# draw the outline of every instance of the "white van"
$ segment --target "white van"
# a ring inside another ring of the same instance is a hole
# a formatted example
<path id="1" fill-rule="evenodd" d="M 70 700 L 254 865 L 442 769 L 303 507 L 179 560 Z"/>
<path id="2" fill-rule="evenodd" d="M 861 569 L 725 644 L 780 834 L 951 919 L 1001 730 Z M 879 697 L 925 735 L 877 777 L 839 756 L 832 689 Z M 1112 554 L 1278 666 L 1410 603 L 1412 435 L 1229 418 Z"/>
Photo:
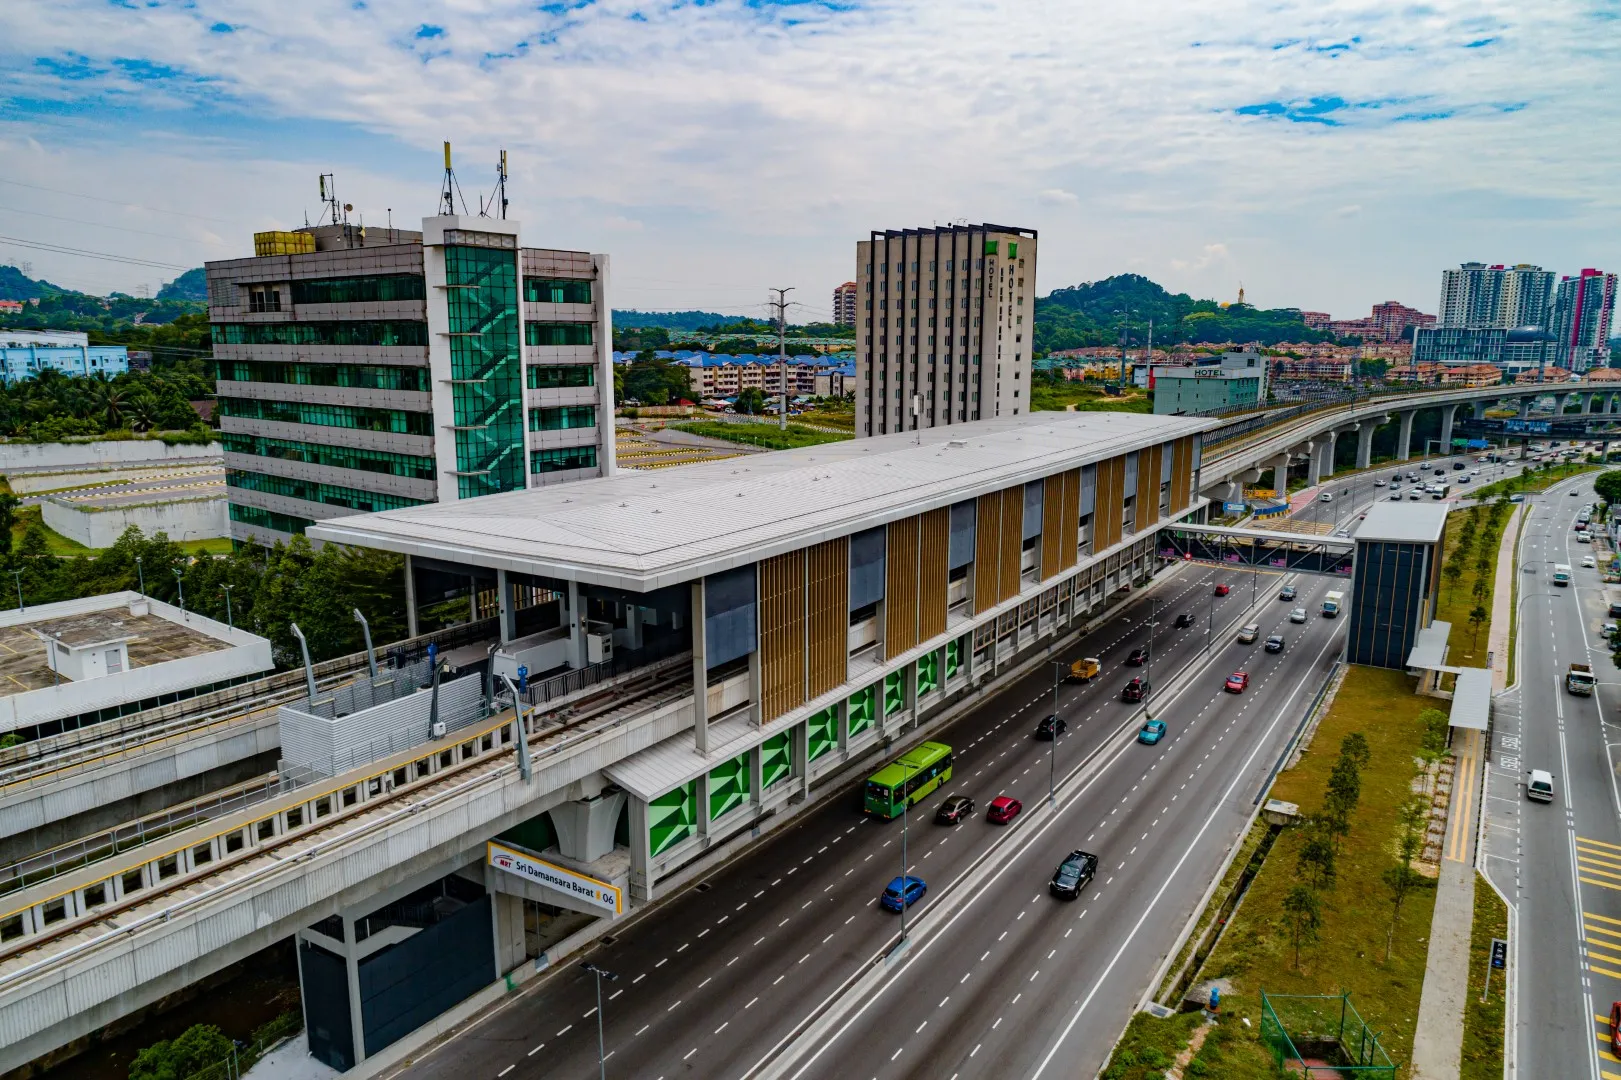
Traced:
<path id="1" fill-rule="evenodd" d="M 1533 769 L 1529 771 L 1526 792 L 1527 798 L 1535 801 L 1550 802 L 1554 801 L 1554 784 L 1552 774 L 1546 771 Z"/>

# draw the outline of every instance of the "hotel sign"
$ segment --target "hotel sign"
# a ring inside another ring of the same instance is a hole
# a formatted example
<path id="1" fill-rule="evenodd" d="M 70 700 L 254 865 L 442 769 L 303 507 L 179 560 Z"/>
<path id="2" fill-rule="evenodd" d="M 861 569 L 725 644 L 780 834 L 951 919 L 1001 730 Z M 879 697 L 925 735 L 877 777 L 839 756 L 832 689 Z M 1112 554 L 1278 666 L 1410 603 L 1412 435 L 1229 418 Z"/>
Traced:
<path id="1" fill-rule="evenodd" d="M 623 913 L 622 890 L 610 884 L 523 853 L 490 840 L 487 844 L 488 864 L 531 882 L 568 894 L 585 903 L 605 910 L 615 915 Z"/>

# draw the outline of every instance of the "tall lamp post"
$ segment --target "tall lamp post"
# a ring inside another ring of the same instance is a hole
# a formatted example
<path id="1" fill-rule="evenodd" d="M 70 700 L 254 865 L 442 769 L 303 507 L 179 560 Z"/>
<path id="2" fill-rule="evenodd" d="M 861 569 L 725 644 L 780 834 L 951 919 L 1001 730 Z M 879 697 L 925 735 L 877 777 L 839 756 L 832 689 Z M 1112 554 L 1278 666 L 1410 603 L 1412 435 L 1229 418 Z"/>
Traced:
<path id="1" fill-rule="evenodd" d="M 1152 692 L 1152 659 L 1154 652 L 1154 638 L 1158 620 L 1159 598 L 1157 596 L 1153 603 L 1149 625 L 1149 640 L 1148 651 L 1145 663 L 1145 679 L 1146 687 L 1143 699 L 1145 718 L 1151 718 L 1151 711 L 1149 703 Z"/>
<path id="2" fill-rule="evenodd" d="M 231 584 L 222 584 L 220 588 L 224 591 L 227 605 L 228 629 L 234 629 L 234 623 L 231 600 L 231 590 L 235 587 Z"/>
<path id="3" fill-rule="evenodd" d="M 602 979 L 606 978 L 611 981 L 618 981 L 618 976 L 590 962 L 586 962 L 581 965 L 584 970 L 591 972 L 595 977 L 599 1034 L 599 1078 L 606 1080 L 604 1028 L 601 987 Z"/>
<path id="4" fill-rule="evenodd" d="M 1049 806 L 1055 806 L 1056 743 L 1058 736 L 1058 694 L 1061 677 L 1067 666 L 1061 661 L 1051 661 L 1054 671 L 1053 694 L 1053 715 L 1054 719 L 1049 758 L 1050 769 L 1049 776 Z"/>
<path id="5" fill-rule="evenodd" d="M 145 596 L 144 575 L 144 569 L 142 563 L 142 557 L 137 555 L 135 559 L 137 566 L 139 586 L 139 590 L 144 599 Z"/>
<path id="6" fill-rule="evenodd" d="M 184 617 L 186 611 L 184 601 L 182 572 L 177 568 L 171 568 L 177 582 L 178 596 L 178 603 Z"/>
<path id="7" fill-rule="evenodd" d="M 27 611 L 23 599 L 23 594 L 21 589 L 20 580 L 23 571 L 19 569 L 11 571 L 14 577 L 19 605 L 19 611 Z"/>
<path id="8" fill-rule="evenodd" d="M 906 923 L 908 887 L 908 850 L 909 818 L 908 814 L 910 799 L 908 788 L 911 772 L 909 771 L 903 782 L 903 837 L 901 852 L 901 890 L 900 905 L 901 927 L 901 944 L 908 941 Z M 914 772 L 914 768 L 902 762 L 903 766 Z"/>

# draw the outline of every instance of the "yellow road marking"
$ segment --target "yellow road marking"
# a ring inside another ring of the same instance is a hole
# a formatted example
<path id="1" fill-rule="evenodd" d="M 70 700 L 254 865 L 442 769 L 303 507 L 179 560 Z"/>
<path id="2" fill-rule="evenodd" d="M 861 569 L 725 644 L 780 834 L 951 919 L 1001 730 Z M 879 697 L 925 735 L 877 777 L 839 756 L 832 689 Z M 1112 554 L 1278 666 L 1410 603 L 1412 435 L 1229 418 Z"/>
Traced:
<path id="1" fill-rule="evenodd" d="M 1621 964 L 1621 956 L 1600 952 L 1590 944 L 1587 950 L 1589 956 L 1608 962 Z M 1601 943 L 1607 948 L 1616 948 L 1616 946 L 1606 943 Z"/>
<path id="2" fill-rule="evenodd" d="M 1621 852 L 1621 845 L 1615 844 L 1593 839 L 1577 836 L 1576 840 L 1580 843 L 1586 843 L 1608 848 L 1617 852 Z"/>
<path id="3" fill-rule="evenodd" d="M 1470 730 L 1460 763 L 1459 774 L 1456 784 L 1456 808 L 1448 823 L 1449 836 L 1447 846 L 1447 858 L 1451 861 L 1463 861 L 1466 852 L 1472 820 L 1472 803 L 1479 759 L 1477 733 Z"/>
<path id="4" fill-rule="evenodd" d="M 1601 869 L 1595 866 L 1591 865 L 1590 861 L 1578 857 L 1578 867 L 1583 872 L 1590 873 L 1605 877 L 1621 880 L 1621 874 L 1607 869 Z"/>
<path id="5" fill-rule="evenodd" d="M 1584 918 L 1588 918 L 1613 925 L 1621 926 L 1621 919 L 1613 918 L 1604 916 L 1583 910 L 1582 914 Z"/>
<path id="6" fill-rule="evenodd" d="M 1617 1073 L 1602 1069 L 1601 1070 L 1601 1076 L 1602 1080 L 1621 1080 L 1621 1073 Z"/>
<path id="7" fill-rule="evenodd" d="M 1578 846 L 1578 860 L 1590 862 L 1603 866 L 1615 868 L 1621 868 L 1621 859 L 1609 851 L 1597 852 L 1587 851 Z"/>
<path id="8" fill-rule="evenodd" d="M 1591 925 L 1584 923 L 1584 929 L 1591 932 L 1603 934 L 1610 937 L 1621 938 L 1621 931 L 1612 930 L 1605 928 Z"/>
<path id="9" fill-rule="evenodd" d="M 1588 967 L 1591 971 L 1616 979 L 1621 980 L 1621 972 L 1598 967 L 1589 962 Z"/>
<path id="10" fill-rule="evenodd" d="M 1584 883 L 1599 886 L 1617 891 L 1621 891 L 1621 885 L 1589 878 L 1585 877 L 1579 877 L 1579 880 Z"/>
<path id="11" fill-rule="evenodd" d="M 1608 1025 L 1609 1017 L 1603 1014 L 1595 1014 L 1595 1020 L 1599 1023 Z"/>

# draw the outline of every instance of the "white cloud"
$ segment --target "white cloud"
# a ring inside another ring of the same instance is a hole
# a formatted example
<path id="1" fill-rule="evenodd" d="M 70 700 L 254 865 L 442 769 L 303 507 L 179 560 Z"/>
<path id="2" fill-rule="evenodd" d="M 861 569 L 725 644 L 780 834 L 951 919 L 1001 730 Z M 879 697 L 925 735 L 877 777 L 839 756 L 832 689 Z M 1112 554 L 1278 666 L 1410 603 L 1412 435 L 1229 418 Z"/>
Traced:
<path id="1" fill-rule="evenodd" d="M 1621 34 L 1582 9 L 1444 0 L 1419 9 L 1347 0 L 1282 0 L 1225 7 L 1219 21 L 1193 0 L 1074 10 L 1047 0 L 878 0 L 852 8 L 608 0 L 554 15 L 517 0 L 371 1 L 208 0 L 128 9 L 99 0 L 55 0 L 0 8 L 0 65 L 15 100 L 77 103 L 69 110 L 9 106 L 3 175 L 156 207 L 207 206 L 208 232 L 172 217 L 6 190 L 6 205 L 144 229 L 149 218 L 186 236 L 167 246 L 107 229 L 63 227 L 76 246 L 183 262 L 245 253 L 251 228 L 292 221 L 313 202 L 313 172 L 336 170 L 345 195 L 379 221 L 389 205 L 402 223 L 432 210 L 440 139 L 454 140 L 464 187 L 487 190 L 496 147 L 511 151 L 513 211 L 539 243 L 611 251 L 623 305 L 709 307 L 755 303 L 767 284 L 797 283 L 809 302 L 852 275 L 854 242 L 869 231 L 970 217 L 1042 230 L 1041 291 L 1137 266 L 1164 267 L 1167 287 L 1227 298 L 1240 271 L 1257 301 L 1354 314 L 1389 296 L 1431 304 L 1440 267 L 1464 259 L 1535 261 L 1561 269 L 1617 263 L 1616 124 L 1616 103 L 1593 89 L 1618 83 Z M 125 268 L 61 259 L 52 272 L 134 282 Z M 0 234 L 45 237 L 39 223 L 5 215 Z M 1221 253 L 1189 249 L 1189 237 L 1224 236 Z M 31 137 L 45 148 L 14 156 Z"/>

